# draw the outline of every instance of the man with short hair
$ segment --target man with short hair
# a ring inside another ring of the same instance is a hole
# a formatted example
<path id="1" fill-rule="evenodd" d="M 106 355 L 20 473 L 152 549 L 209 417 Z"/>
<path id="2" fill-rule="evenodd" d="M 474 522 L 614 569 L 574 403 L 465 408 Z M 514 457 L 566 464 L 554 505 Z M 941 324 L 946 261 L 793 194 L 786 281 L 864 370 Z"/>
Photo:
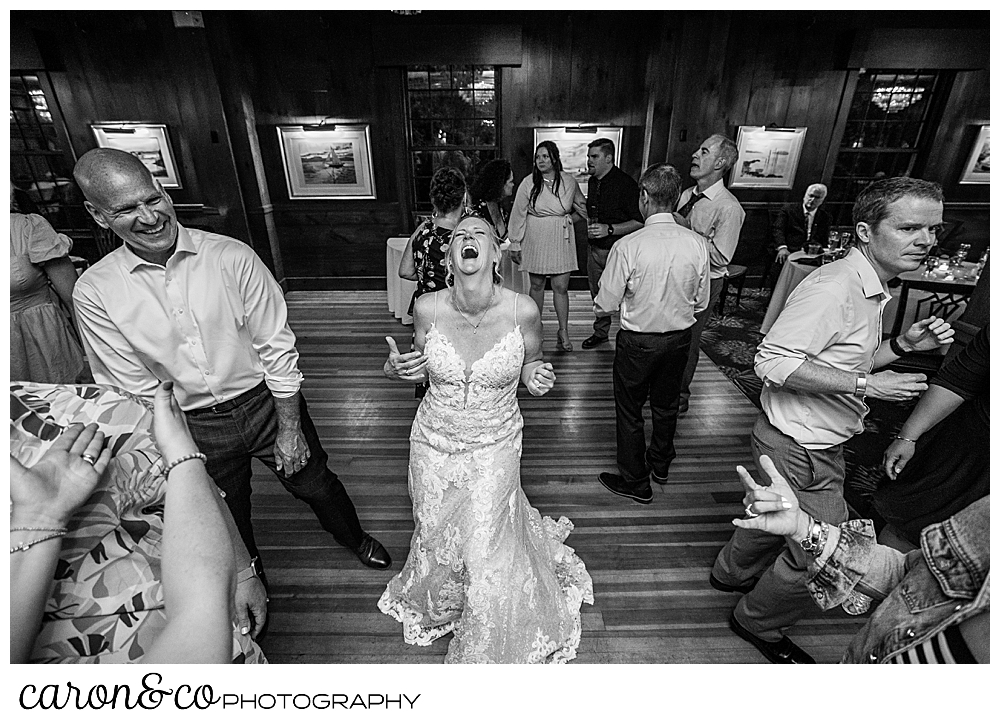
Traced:
<path id="1" fill-rule="evenodd" d="M 588 170 L 589 174 L 587 199 L 588 219 L 588 281 L 592 298 L 596 298 L 599 290 L 599 281 L 606 265 L 611 248 L 617 240 L 641 228 L 643 224 L 638 204 L 639 192 L 638 187 L 632 178 L 615 165 L 615 148 L 612 140 L 601 138 L 588 143 Z M 597 316 L 594 323 L 594 333 L 581 344 L 584 349 L 590 349 L 608 341 L 611 320 L 610 316 Z"/>
<path id="2" fill-rule="evenodd" d="M 706 308 L 700 312 L 693 328 L 690 349 L 681 389 L 680 415 L 688 410 L 690 395 L 690 385 L 698 362 L 700 337 L 720 297 L 724 279 L 728 272 L 728 267 L 737 247 L 745 213 L 735 196 L 725 187 L 722 179 L 738 159 L 738 149 L 731 139 L 721 134 L 714 134 L 705 140 L 692 155 L 690 174 L 696 185 L 685 190 L 680 197 L 676 216 L 679 221 L 704 237 L 708 242 L 711 271 L 710 297 Z"/>
<path id="3" fill-rule="evenodd" d="M 827 195 L 827 186 L 815 182 L 807 188 L 801 203 L 791 203 L 784 205 L 777 215 L 773 228 L 773 232 L 776 255 L 776 261 L 783 264 L 791 253 L 806 248 L 810 242 L 826 246 L 828 239 L 831 222 L 829 214 L 821 207 Z"/>
<path id="4" fill-rule="evenodd" d="M 661 162 L 647 169 L 640 178 L 638 204 L 645 221 L 644 227 L 618 241 L 611 250 L 595 302 L 595 315 L 609 317 L 614 310 L 621 309 L 621 328 L 616 337 L 613 376 L 616 416 L 618 474 L 604 472 L 598 477 L 602 485 L 615 494 L 646 504 L 652 500 L 651 478 L 661 485 L 667 482 L 668 469 L 675 454 L 673 439 L 676 426 L 679 390 L 696 313 L 704 308 L 708 300 L 709 278 L 708 251 L 702 237 L 677 223 L 672 214 L 680 191 L 681 177 L 674 167 Z M 649 400 L 653 431 L 648 451 L 645 443 L 643 406 Z"/>
<path id="5" fill-rule="evenodd" d="M 295 337 L 287 323 L 287 309 L 279 285 L 250 247 L 234 239 L 180 226 L 169 196 L 134 155 L 111 149 L 95 149 L 81 156 L 73 173 L 86 198 L 85 206 L 98 225 L 112 230 L 126 242 L 86 271 L 75 286 L 74 298 L 81 334 L 96 380 L 150 399 L 160 381 L 171 380 L 195 442 L 208 459 L 207 470 L 224 495 L 251 557 L 259 558 L 251 521 L 251 461 L 256 458 L 272 469 L 289 492 L 310 505 L 322 526 L 369 567 L 387 568 L 392 561 L 381 544 L 363 531 L 351 499 L 336 475 L 326 467 L 327 458 L 302 396 Z"/>
<path id="6" fill-rule="evenodd" d="M 766 455 L 795 490 L 802 508 L 816 520 L 838 525 L 847 519 L 847 507 L 843 497 L 844 475 L 843 443 L 864 429 L 865 397 L 889 400 L 916 399 L 927 387 L 924 374 L 902 374 L 887 370 L 871 374 L 906 353 L 931 351 L 951 344 L 954 332 L 946 322 L 933 316 L 914 324 L 899 338 L 882 340 L 882 312 L 890 297 L 887 282 L 903 272 L 918 269 L 935 241 L 935 234 L 942 224 L 943 195 L 937 183 L 908 178 L 893 178 L 872 183 L 860 193 L 852 210 L 859 244 L 843 258 L 814 270 L 790 295 L 781 314 L 758 348 L 754 369 L 763 382 L 762 409 L 750 437 L 755 461 Z M 812 658 L 784 636 L 784 631 L 806 613 L 816 610 L 804 584 L 811 557 L 799 546 L 783 547 L 783 541 L 760 531 L 737 529 L 716 559 L 709 583 L 719 590 L 744 593 L 730 619 L 730 627 L 775 663 L 813 663 Z M 744 511 L 749 518 L 758 514 L 750 503 Z"/>

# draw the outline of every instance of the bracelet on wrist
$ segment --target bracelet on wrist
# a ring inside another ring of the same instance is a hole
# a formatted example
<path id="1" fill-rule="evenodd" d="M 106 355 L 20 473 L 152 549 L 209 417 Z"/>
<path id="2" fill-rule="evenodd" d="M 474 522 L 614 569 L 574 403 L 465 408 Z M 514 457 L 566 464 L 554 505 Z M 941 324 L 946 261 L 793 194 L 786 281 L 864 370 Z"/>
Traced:
<path id="1" fill-rule="evenodd" d="M 202 464 L 207 464 L 207 456 L 199 452 L 194 452 L 180 457 L 167 464 L 164 468 L 163 473 L 165 477 L 178 465 L 185 462 L 196 459 L 201 460 Z"/>
<path id="2" fill-rule="evenodd" d="M 803 551 L 814 556 L 819 556 L 825 548 L 829 533 L 829 527 L 827 523 L 812 519 L 807 536 L 798 542 Z"/>
<path id="3" fill-rule="evenodd" d="M 10 532 L 57 532 L 63 534 L 67 533 L 68 529 L 65 527 L 54 528 L 46 527 L 18 526 L 10 526 Z"/>
<path id="4" fill-rule="evenodd" d="M 893 439 L 898 440 L 899 440 L 911 443 L 915 445 L 917 443 L 917 439 L 913 439 L 904 437 L 899 435 L 895 435 Z"/>
<path id="5" fill-rule="evenodd" d="M 34 545 L 66 535 L 67 530 L 63 529 L 64 530 L 58 530 L 34 540 L 20 543 L 10 548 L 10 554 L 26 551 Z"/>
<path id="6" fill-rule="evenodd" d="M 907 353 L 902 347 L 899 343 L 897 337 L 892 337 L 889 341 L 890 348 L 894 354 L 901 357 L 906 355 Z"/>

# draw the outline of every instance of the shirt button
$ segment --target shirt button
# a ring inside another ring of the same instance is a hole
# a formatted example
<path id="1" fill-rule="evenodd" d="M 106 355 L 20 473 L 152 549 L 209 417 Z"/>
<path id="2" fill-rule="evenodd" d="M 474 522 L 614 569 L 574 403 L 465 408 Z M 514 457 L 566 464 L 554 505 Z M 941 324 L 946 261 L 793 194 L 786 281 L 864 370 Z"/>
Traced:
<path id="1" fill-rule="evenodd" d="M 955 611 L 959 611 L 963 609 L 964 607 L 964 605 L 963 604 L 959 604 L 955 606 Z"/>

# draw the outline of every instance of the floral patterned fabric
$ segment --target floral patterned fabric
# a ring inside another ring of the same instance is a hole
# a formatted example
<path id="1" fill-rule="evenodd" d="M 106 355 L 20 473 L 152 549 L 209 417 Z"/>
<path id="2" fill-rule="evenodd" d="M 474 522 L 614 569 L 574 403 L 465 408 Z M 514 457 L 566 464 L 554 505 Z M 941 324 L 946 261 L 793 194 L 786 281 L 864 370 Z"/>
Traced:
<path id="1" fill-rule="evenodd" d="M 54 590 L 46 606 L 42 627 L 30 660 L 36 663 L 138 663 L 166 624 L 160 567 L 165 487 L 164 465 L 152 439 L 152 413 L 139 398 L 114 388 L 94 385 L 82 386 L 54 385 L 11 382 L 10 453 L 26 466 L 32 466 L 68 424 L 97 422 L 114 456 L 96 490 L 71 520 L 56 569 Z M 267 663 L 257 643 L 233 630 L 233 663 Z"/>
<path id="2" fill-rule="evenodd" d="M 448 339 L 433 324 L 426 337 L 430 387 L 417 412 L 410 436 L 411 450 L 408 481 L 416 525 L 405 567 L 390 583 L 379 602 L 379 609 L 402 622 L 405 642 L 424 646 L 453 631 L 445 663 L 559 663 L 575 658 L 581 635 L 580 610 L 582 602 L 593 603 L 592 581 L 579 557 L 563 543 L 573 527 L 568 519 L 543 518 L 529 503 L 520 485 L 520 462 L 523 422 L 515 395 L 525 352 L 519 326 L 515 327 L 472 366 L 466 383 L 466 364 Z"/>
<path id="3" fill-rule="evenodd" d="M 446 288 L 446 258 L 452 230 L 438 226 L 431 221 L 427 221 L 418 230 L 412 244 L 412 250 L 417 277 L 417 285 L 407 313 L 412 314 L 415 299 L 423 294 L 440 290 Z"/>

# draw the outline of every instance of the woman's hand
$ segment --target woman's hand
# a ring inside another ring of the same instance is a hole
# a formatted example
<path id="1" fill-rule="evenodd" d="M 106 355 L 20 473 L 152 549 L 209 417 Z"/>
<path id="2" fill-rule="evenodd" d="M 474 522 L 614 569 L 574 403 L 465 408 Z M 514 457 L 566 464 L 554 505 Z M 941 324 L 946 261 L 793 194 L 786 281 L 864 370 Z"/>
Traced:
<path id="1" fill-rule="evenodd" d="M 173 381 L 168 381 L 160 384 L 155 392 L 153 404 L 154 414 L 153 430 L 156 445 L 166 464 L 192 453 L 197 453 L 198 449 L 190 434 L 185 416 L 179 406 L 173 393 Z"/>
<path id="2" fill-rule="evenodd" d="M 883 466 L 886 473 L 891 480 L 895 480 L 900 472 L 905 468 L 915 451 L 915 443 L 897 438 L 893 440 L 884 453 L 883 462 Z"/>
<path id="3" fill-rule="evenodd" d="M 742 466 L 736 467 L 745 491 L 743 502 L 746 510 L 754 516 L 732 520 L 734 525 L 741 528 L 764 531 L 772 534 L 785 536 L 798 535 L 804 538 L 810 524 L 809 516 L 800 509 L 796 495 L 786 480 L 782 477 L 769 457 L 765 455 L 759 459 L 759 467 L 771 480 L 770 487 L 759 486 Z"/>
<path id="4" fill-rule="evenodd" d="M 386 340 L 389 346 L 389 356 L 383 368 L 385 374 L 388 378 L 407 382 L 418 383 L 426 381 L 427 377 L 426 367 L 427 363 L 427 357 L 423 352 L 417 351 L 401 354 L 398 349 L 395 340 L 387 335 Z"/>
<path id="5" fill-rule="evenodd" d="M 87 499 L 96 487 L 111 458 L 111 449 L 104 449 L 104 436 L 93 422 L 86 426 L 74 423 L 67 427 L 33 467 L 26 468 L 12 456 L 10 460 L 10 496 L 13 507 L 11 524 L 17 526 L 64 528 L 72 515 Z"/>
<path id="6" fill-rule="evenodd" d="M 536 365 L 526 378 L 525 385 L 529 392 L 534 396 L 542 396 L 552 389 L 555 383 L 556 377 L 551 363 L 543 362 Z"/>

